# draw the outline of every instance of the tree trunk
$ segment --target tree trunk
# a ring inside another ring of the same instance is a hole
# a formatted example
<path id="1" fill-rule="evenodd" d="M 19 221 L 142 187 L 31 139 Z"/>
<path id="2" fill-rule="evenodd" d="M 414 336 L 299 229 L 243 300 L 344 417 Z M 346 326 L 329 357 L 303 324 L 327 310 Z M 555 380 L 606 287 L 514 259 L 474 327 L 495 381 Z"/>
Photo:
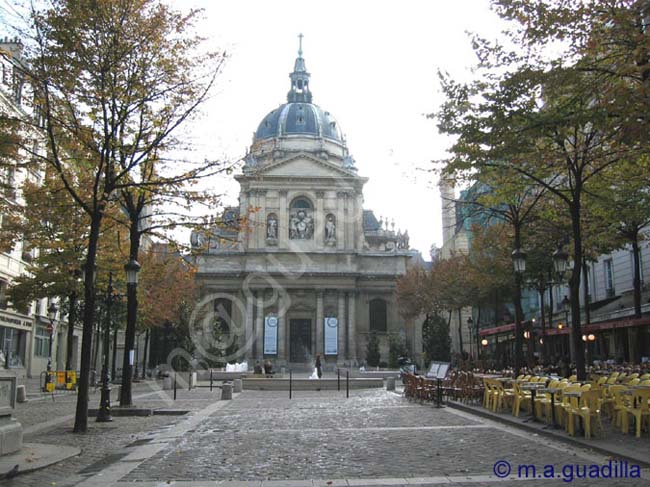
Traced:
<path id="1" fill-rule="evenodd" d="M 458 329 L 459 341 L 459 345 L 461 357 L 462 357 L 464 361 L 463 339 L 462 334 L 462 308 L 458 308 L 458 315 L 459 325 Z"/>
<path id="2" fill-rule="evenodd" d="M 634 293 L 634 318 L 641 318 L 642 314 L 641 309 L 641 287 L 640 264 L 640 260 L 639 256 L 640 250 L 638 240 L 638 232 L 632 242 L 633 257 L 634 267 L 634 276 L 633 281 Z"/>
<path id="3" fill-rule="evenodd" d="M 586 324 L 590 324 L 589 290 L 588 273 L 588 269 L 585 256 L 582 261 L 583 264 L 583 273 L 582 271 L 583 279 L 583 297 L 585 314 L 585 318 Z"/>
<path id="4" fill-rule="evenodd" d="M 570 288 L 570 296 L 572 316 L 571 330 L 572 346 L 574 346 L 576 371 L 578 381 L 586 381 L 586 374 L 584 348 L 584 344 L 582 338 L 581 317 L 579 296 L 583 254 L 582 249 L 581 224 L 580 187 L 574 188 L 574 201 L 571 207 L 571 212 L 574 252 L 574 265 L 569 282 Z"/>
<path id="5" fill-rule="evenodd" d="M 113 338 L 112 361 L 112 365 L 111 376 L 114 381 L 116 377 L 116 373 L 117 347 L 117 343 L 119 328 L 117 321 L 114 326 L 113 334 Z"/>
<path id="6" fill-rule="evenodd" d="M 91 352 L 93 329 L 95 314 L 95 297 L 94 280 L 96 256 L 102 218 L 103 214 L 99 213 L 92 216 L 86 260 L 85 264 L 84 297 L 83 327 L 78 396 L 75 417 L 74 432 L 83 433 L 87 432 L 89 389 L 89 379 L 91 360 Z"/>
<path id="7" fill-rule="evenodd" d="M 542 364 L 545 364 L 548 360 L 547 350 L 546 327 L 545 297 L 546 288 L 541 287 L 539 291 L 540 295 L 540 299 L 541 317 L 540 315 L 541 322 L 541 326 L 542 346 L 540 347 L 541 353 Z"/>
<path id="8" fill-rule="evenodd" d="M 149 344 L 149 340 L 150 332 L 149 328 L 147 328 L 145 336 L 144 354 L 142 365 L 143 372 L 142 373 L 142 378 L 146 380 L 147 360 L 148 350 Z"/>
<path id="9" fill-rule="evenodd" d="M 72 291 L 68 297 L 69 306 L 68 324 L 66 346 L 66 355 L 65 368 L 66 372 L 73 370 L 72 364 L 74 340 L 74 329 L 77 318 L 77 295 L 76 291 Z"/>

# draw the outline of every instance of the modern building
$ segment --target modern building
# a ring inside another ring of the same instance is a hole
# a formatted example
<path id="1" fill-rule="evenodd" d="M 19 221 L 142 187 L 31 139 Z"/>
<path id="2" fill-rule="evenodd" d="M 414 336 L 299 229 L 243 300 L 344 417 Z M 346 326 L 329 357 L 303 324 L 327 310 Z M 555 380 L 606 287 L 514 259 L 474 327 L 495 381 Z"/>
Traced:
<path id="1" fill-rule="evenodd" d="M 237 349 L 239 360 L 270 360 L 277 365 L 312 363 L 319 353 L 326 364 L 353 365 L 364 363 L 369 333 L 376 332 L 379 338 L 382 361 L 386 361 L 390 339 L 406 341 L 413 354 L 421 352 L 421 344 L 413 324 L 405 321 L 398 312 L 396 281 L 419 254 L 409 249 L 408 233 L 396 232 L 363 206 L 363 188 L 369 179 L 359 175 L 338 122 L 331 113 L 313 103 L 309 74 L 300 48 L 290 80 L 287 102 L 267 113 L 257 128 L 241 174 L 235 177 L 240 186 L 239 205 L 226 209 L 220 219 L 220 225 L 192 235 L 192 244 L 199 253 L 197 278 L 204 288 L 204 306 L 217 314 L 230 340 L 230 349 Z M 212 323 L 206 323 L 202 336 L 209 336 Z"/>

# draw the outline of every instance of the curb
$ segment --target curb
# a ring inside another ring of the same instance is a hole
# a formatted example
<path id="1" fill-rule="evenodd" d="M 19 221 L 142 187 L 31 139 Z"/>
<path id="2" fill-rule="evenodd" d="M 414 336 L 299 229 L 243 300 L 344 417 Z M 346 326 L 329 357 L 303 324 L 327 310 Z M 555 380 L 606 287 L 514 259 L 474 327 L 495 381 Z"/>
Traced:
<path id="1" fill-rule="evenodd" d="M 598 445 L 588 444 L 570 436 L 559 435 L 547 430 L 531 426 L 526 423 L 522 423 L 497 415 L 454 402 L 447 401 L 442 404 L 452 408 L 501 423 L 506 425 L 524 430 L 577 447 L 585 449 L 589 449 L 606 456 L 627 460 L 645 468 L 650 468 L 650 462 L 622 453 L 613 451 L 602 447 Z"/>

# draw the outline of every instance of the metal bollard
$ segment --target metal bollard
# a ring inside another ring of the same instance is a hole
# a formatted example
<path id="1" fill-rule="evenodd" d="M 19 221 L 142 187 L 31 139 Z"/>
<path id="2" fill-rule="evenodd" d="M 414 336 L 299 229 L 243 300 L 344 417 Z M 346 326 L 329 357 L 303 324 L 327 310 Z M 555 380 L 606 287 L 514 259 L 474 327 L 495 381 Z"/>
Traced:
<path id="1" fill-rule="evenodd" d="M 290 368 L 289 373 L 289 399 L 292 399 L 292 371 Z"/>
<path id="2" fill-rule="evenodd" d="M 243 389 L 243 381 L 240 377 L 240 379 L 234 379 L 233 382 L 233 393 L 241 393 Z"/>
<path id="3" fill-rule="evenodd" d="M 177 374 L 178 373 L 174 372 L 174 377 L 173 390 L 174 394 L 173 395 L 173 399 L 176 400 L 177 394 Z"/>
<path id="4" fill-rule="evenodd" d="M 349 398 L 349 370 L 346 370 L 346 398 Z"/>
<path id="5" fill-rule="evenodd" d="M 386 390 L 389 391 L 395 391 L 395 377 L 387 377 L 386 382 Z"/>
<path id="6" fill-rule="evenodd" d="M 341 390 L 340 379 L 340 370 L 341 369 L 337 368 L 337 391 L 339 391 Z"/>
<path id="7" fill-rule="evenodd" d="M 213 371 L 214 370 L 210 369 L 210 390 L 212 393 L 213 389 Z"/>

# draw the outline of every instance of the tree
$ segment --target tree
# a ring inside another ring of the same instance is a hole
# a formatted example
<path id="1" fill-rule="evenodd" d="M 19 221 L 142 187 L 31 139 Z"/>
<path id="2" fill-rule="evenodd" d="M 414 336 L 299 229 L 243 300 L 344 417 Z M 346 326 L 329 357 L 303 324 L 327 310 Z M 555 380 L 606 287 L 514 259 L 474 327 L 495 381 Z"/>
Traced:
<path id="1" fill-rule="evenodd" d="M 451 358 L 451 340 L 449 332 L 449 325 L 448 321 L 436 313 L 427 316 L 423 326 L 423 346 L 425 357 L 425 365 L 432 361 L 450 362 Z"/>
<path id="2" fill-rule="evenodd" d="M 34 86 L 37 105 L 44 118 L 48 149 L 40 160 L 53 169 L 74 201 L 87 215 L 89 221 L 88 240 L 85 255 L 85 268 L 94 270 L 101 227 L 108 207 L 116 198 L 116 193 L 139 185 L 136 172 L 149 170 L 149 163 L 163 153 L 168 154 L 180 143 L 172 135 L 194 112 L 207 95 L 219 69 L 221 56 L 213 53 L 201 54 L 200 40 L 190 33 L 198 12 L 181 15 L 159 0 L 135 0 L 124 2 L 105 0 L 52 0 L 44 11 L 33 9 L 27 24 L 33 26 L 31 42 L 28 46 L 29 64 L 26 74 Z M 87 428 L 88 387 L 95 292 L 92 273 L 86 272 L 84 286 L 84 306 L 81 368 L 74 432 L 84 432 Z M 144 188 L 185 179 L 193 163 L 177 164 L 170 158 L 156 169 L 163 178 L 155 183 L 142 183 Z M 80 194 L 74 183 L 80 171 L 90 176 L 90 194 Z"/>
<path id="3" fill-rule="evenodd" d="M 476 81 L 469 84 L 458 84 L 443 76 L 443 87 L 447 100 L 438 115 L 440 130 L 458 137 L 451 150 L 453 155 L 447 162 L 445 173 L 473 172 L 488 168 L 518 173 L 561 201 L 571 222 L 572 252 L 574 263 L 569 280 L 574 347 L 582 348 L 579 291 L 584 249 L 584 207 L 587 194 L 598 186 L 597 182 L 603 172 L 638 149 L 638 144 L 630 136 L 630 128 L 612 116 L 610 92 L 620 87 L 619 80 L 606 79 L 593 71 L 585 70 L 579 59 L 549 59 L 545 46 L 515 32 L 511 39 L 519 50 L 507 51 L 501 46 L 475 39 L 475 48 L 480 61 Z M 576 366 L 579 379 L 585 379 L 585 367 L 583 354 L 576 354 Z M 533 2 L 504 2 L 499 3 L 518 4 L 529 8 Z M 539 29 L 553 29 L 546 24 Z"/>

